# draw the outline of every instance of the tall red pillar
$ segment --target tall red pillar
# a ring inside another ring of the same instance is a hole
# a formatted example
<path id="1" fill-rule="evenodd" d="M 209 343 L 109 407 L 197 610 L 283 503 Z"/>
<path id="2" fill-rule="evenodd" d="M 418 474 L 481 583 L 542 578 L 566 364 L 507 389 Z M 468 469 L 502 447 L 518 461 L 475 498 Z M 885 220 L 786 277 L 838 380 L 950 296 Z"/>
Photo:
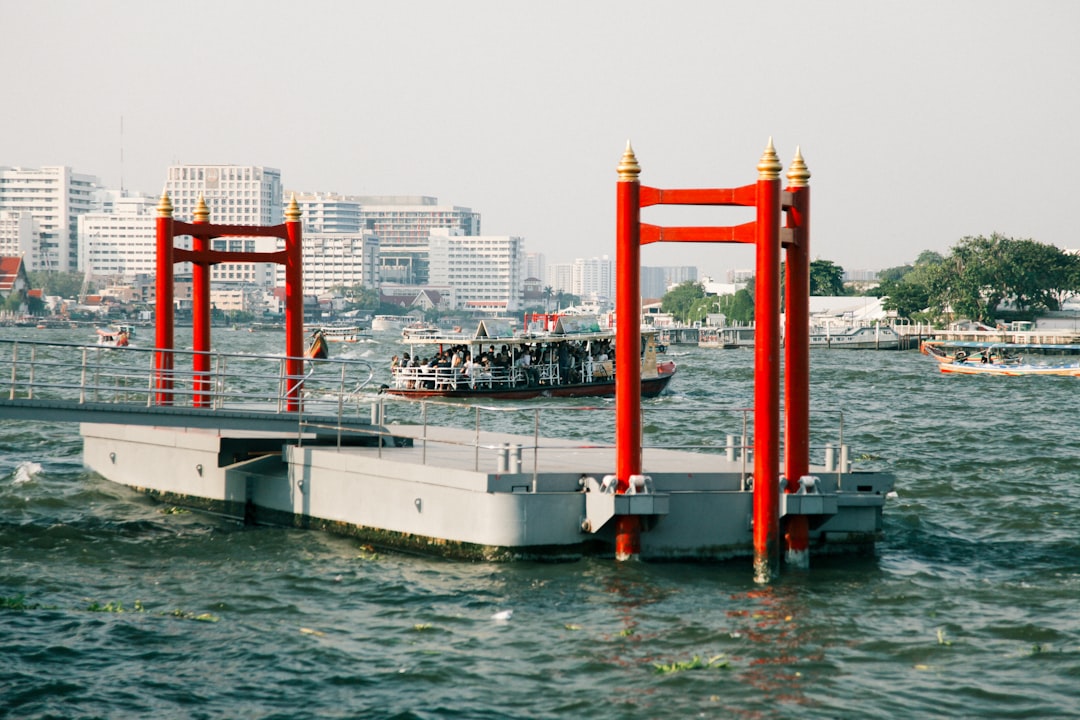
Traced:
<path id="1" fill-rule="evenodd" d="M 173 207 L 167 193 L 163 193 L 157 206 L 156 229 L 156 292 L 155 315 L 155 387 L 156 391 L 155 400 L 158 405 L 172 404 L 174 327 Z"/>
<path id="2" fill-rule="evenodd" d="M 799 491 L 799 479 L 809 473 L 810 342 L 809 326 L 810 264 L 809 249 L 810 189 L 807 184 L 810 174 L 798 148 L 787 173 L 789 185 L 786 191 L 790 199 L 786 225 L 790 234 L 786 249 L 785 334 L 784 350 L 785 358 L 784 388 L 785 406 L 785 472 L 787 480 L 786 492 L 793 493 Z M 789 515 L 784 520 L 785 560 L 791 567 L 809 567 L 809 537 L 808 518 L 804 515 Z"/>
<path id="3" fill-rule="evenodd" d="M 304 318 L 303 309 L 301 212 L 294 196 L 285 212 L 286 244 L 285 272 L 286 290 L 285 314 L 286 336 L 286 373 L 289 377 L 287 393 L 287 409 L 292 412 L 300 409 L 301 382 L 304 366 Z"/>
<path id="4" fill-rule="evenodd" d="M 192 361 L 193 367 L 193 405 L 197 407 L 209 406 L 208 390 L 210 385 L 209 380 L 211 340 L 211 321 L 210 281 L 211 265 L 207 260 L 193 262 L 192 269 L 193 313 L 192 318 L 193 333 L 192 344 L 194 352 Z M 194 213 L 193 225 L 207 225 L 209 221 L 209 210 L 202 196 L 200 196 Z M 205 234 L 198 234 L 193 236 L 192 250 L 196 253 L 204 253 L 209 250 L 209 237 Z"/>
<path id="5" fill-rule="evenodd" d="M 758 164 L 756 215 L 755 336 L 753 535 L 754 549 L 754 577 L 756 582 L 769 582 L 777 574 L 779 567 L 779 434 L 780 304 L 779 281 L 780 251 L 780 164 L 771 139 Z"/>
<path id="6" fill-rule="evenodd" d="M 629 141 L 618 168 L 617 196 L 616 299 L 615 394 L 616 431 L 616 493 L 626 493 L 633 477 L 642 473 L 641 425 L 640 294 L 640 169 Z M 617 559 L 624 560 L 640 554 L 640 518 L 634 515 L 615 517 L 615 551 Z"/>

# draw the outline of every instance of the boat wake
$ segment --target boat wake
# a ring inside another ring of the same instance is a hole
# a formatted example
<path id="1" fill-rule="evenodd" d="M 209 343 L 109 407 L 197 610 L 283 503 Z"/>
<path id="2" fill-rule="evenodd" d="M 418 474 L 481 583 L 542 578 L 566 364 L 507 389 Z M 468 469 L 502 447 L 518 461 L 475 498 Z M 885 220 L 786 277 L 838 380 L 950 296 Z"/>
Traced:
<path id="1" fill-rule="evenodd" d="M 20 463 L 13 474 L 12 485 L 21 485 L 29 482 L 33 480 L 35 476 L 39 475 L 43 469 L 40 464 L 30 461 L 25 461 Z"/>

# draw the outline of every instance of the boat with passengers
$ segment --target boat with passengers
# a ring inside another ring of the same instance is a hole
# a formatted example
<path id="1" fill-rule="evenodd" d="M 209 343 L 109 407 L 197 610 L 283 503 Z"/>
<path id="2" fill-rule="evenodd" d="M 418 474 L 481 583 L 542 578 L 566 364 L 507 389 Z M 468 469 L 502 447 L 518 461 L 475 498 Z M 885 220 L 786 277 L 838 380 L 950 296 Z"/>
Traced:
<path id="1" fill-rule="evenodd" d="M 603 327 L 596 316 L 528 315 L 525 332 L 514 332 L 508 321 L 482 320 L 473 334 L 449 333 L 418 335 L 402 340 L 409 350 L 391 361 L 391 383 L 383 388 L 384 392 L 402 397 L 421 398 L 443 397 L 460 398 L 527 399 L 538 397 L 592 397 L 613 395 L 615 390 L 615 334 L 613 328 Z M 657 330 L 642 327 L 641 372 L 642 397 L 655 397 L 665 389 L 677 370 L 673 361 L 657 361 Z"/>
<path id="2" fill-rule="evenodd" d="M 935 359 L 941 372 L 951 374 L 1015 376 L 1046 375 L 1080 377 L 1080 363 L 1059 363 L 1027 361 L 1016 352 L 1022 349 L 1031 351 L 1080 352 L 1080 345 L 996 344 L 980 348 L 977 343 L 966 341 L 948 343 L 940 341 L 924 341 L 921 345 L 921 351 Z"/>

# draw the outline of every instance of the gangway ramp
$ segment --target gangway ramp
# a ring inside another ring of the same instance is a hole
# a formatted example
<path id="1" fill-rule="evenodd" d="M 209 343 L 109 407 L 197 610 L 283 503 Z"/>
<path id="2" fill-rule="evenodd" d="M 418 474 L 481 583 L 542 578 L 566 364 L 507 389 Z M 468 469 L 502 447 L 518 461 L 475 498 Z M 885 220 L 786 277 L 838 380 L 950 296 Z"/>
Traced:
<path id="1" fill-rule="evenodd" d="M 0 340 L 0 418 L 45 422 L 99 423 L 232 430 L 295 432 L 302 428 L 364 429 L 372 426 L 371 382 L 374 370 L 368 361 L 347 359 L 305 360 L 303 376 L 288 376 L 285 371 L 287 357 L 221 353 L 210 353 L 210 372 L 198 373 L 190 370 L 192 351 L 169 351 L 172 357 L 167 393 L 161 392 L 161 371 L 155 369 L 155 349 L 114 348 L 74 344 Z"/>

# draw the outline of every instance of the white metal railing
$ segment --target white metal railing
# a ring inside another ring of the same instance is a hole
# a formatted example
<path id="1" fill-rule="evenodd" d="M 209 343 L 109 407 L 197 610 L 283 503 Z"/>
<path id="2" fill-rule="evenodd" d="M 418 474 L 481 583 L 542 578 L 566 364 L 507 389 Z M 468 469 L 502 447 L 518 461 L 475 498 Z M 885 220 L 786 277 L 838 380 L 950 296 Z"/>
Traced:
<path id="1" fill-rule="evenodd" d="M 531 471 L 534 488 L 540 469 L 540 450 L 546 450 L 615 449 L 614 440 L 594 441 L 599 424 L 595 417 L 586 418 L 576 426 L 588 429 L 590 437 L 577 444 L 567 444 L 564 439 L 557 444 L 543 444 L 541 417 L 547 413 L 576 413 L 605 415 L 614 436 L 614 410 L 612 406 L 555 406 L 485 405 L 434 399 L 412 399 L 380 394 L 372 408 L 372 428 L 365 429 L 318 426 L 322 429 L 337 430 L 340 448 L 341 433 L 345 432 L 377 437 L 380 458 L 383 448 L 395 443 L 400 435 L 385 425 L 386 403 L 396 403 L 398 407 L 409 407 L 420 415 L 415 422 L 420 428 L 420 436 L 413 441 L 420 443 L 420 464 L 427 464 L 427 444 L 463 447 L 473 450 L 473 470 L 480 471 L 482 454 L 489 459 L 494 456 L 502 472 L 530 472 L 522 469 L 522 458 L 531 454 Z M 740 433 L 716 434 L 724 439 L 724 443 L 678 443 L 657 436 L 661 433 L 644 431 L 643 449 L 688 450 L 712 454 L 723 453 L 728 462 L 737 464 L 744 488 L 749 488 L 753 469 L 752 408 L 704 406 L 689 406 L 684 404 L 677 407 L 643 407 L 643 428 L 649 427 L 644 418 L 672 414 L 697 413 L 715 423 L 717 416 L 734 418 Z M 817 464 L 828 473 L 836 473 L 839 487 L 841 474 L 850 471 L 850 454 L 844 438 L 844 417 L 842 411 L 819 411 L 812 415 L 835 416 L 836 441 L 811 444 L 810 451 L 822 460 Z M 513 444 L 484 442 L 482 430 L 521 435 L 522 417 L 528 417 L 531 427 L 531 444 Z M 472 430 L 472 438 L 466 441 L 434 437 L 428 433 L 434 409 L 439 411 L 438 423 Z M 403 418 L 395 418 L 400 422 L 410 422 Z"/>
<path id="2" fill-rule="evenodd" d="M 113 348 L 101 346 L 0 339 L 0 397 L 40 401 L 58 400 L 79 403 L 101 403 L 146 407 L 164 405 L 213 411 L 234 410 L 275 413 L 294 412 L 298 404 L 306 414 L 319 413 L 342 417 L 348 404 L 357 404 L 367 396 L 375 370 L 367 360 L 297 358 L 183 350 L 166 351 L 135 347 Z M 289 374 L 290 360 L 302 360 L 302 374 Z M 195 369 L 196 356 L 205 356 L 207 370 Z"/>

